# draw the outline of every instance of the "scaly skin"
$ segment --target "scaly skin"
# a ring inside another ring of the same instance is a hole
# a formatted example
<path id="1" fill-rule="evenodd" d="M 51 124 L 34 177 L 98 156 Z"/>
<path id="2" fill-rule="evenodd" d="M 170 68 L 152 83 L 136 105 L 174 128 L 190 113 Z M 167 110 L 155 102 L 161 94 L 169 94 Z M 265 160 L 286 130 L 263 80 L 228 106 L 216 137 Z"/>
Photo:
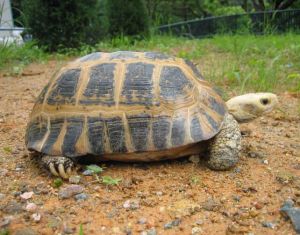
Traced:
<path id="1" fill-rule="evenodd" d="M 241 149 L 241 135 L 238 123 L 231 114 L 226 114 L 224 118 L 224 122 L 221 130 L 210 142 L 208 151 L 209 153 L 208 167 L 214 170 L 226 170 L 234 166 L 238 162 L 239 158 L 239 153 Z"/>
<path id="2" fill-rule="evenodd" d="M 60 156 L 51 156 L 43 155 L 41 159 L 42 163 L 53 175 L 63 177 L 61 178 L 67 179 L 69 178 L 72 171 L 72 168 L 74 168 L 74 162 L 70 159 L 66 157 Z"/>

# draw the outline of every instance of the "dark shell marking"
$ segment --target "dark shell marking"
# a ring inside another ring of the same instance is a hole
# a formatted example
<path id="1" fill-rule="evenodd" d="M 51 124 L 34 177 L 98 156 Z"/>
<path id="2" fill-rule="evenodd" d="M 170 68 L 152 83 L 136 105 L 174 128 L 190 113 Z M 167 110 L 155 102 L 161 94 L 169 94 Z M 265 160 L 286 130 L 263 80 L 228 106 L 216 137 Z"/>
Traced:
<path id="1" fill-rule="evenodd" d="M 126 70 L 125 79 L 122 91 L 121 97 L 122 101 L 121 104 L 131 105 L 138 104 L 148 106 L 153 106 L 153 85 L 152 78 L 154 66 L 155 65 L 143 63 L 132 63 L 127 66 Z"/>
<path id="2" fill-rule="evenodd" d="M 134 146 L 135 150 L 139 152 L 142 151 L 146 151 L 147 149 L 148 138 L 150 122 L 151 122 L 151 116 L 146 114 L 142 114 L 140 115 L 127 117 L 129 128 L 131 135 L 131 140 Z"/>
<path id="3" fill-rule="evenodd" d="M 50 125 L 49 134 L 44 145 L 42 147 L 41 152 L 51 155 L 52 149 L 52 147 L 57 140 L 58 137 L 61 131 L 64 121 L 64 119 L 62 118 L 56 118 L 54 119 L 50 119 Z"/>
<path id="4" fill-rule="evenodd" d="M 99 117 L 88 117 L 88 140 L 90 144 L 90 146 L 91 152 L 95 154 L 96 155 L 100 155 L 104 153 L 105 151 L 104 147 L 105 137 L 104 132 L 105 134 L 105 123 L 103 119 Z"/>
<path id="5" fill-rule="evenodd" d="M 110 105 L 115 105 L 114 96 L 114 84 L 115 82 L 113 78 L 116 64 L 114 63 L 104 63 L 99 65 L 92 67 L 89 74 L 90 78 L 86 88 L 83 93 L 83 96 L 79 102 L 82 104 L 91 105 L 97 104 Z"/>
<path id="6" fill-rule="evenodd" d="M 152 125 L 152 140 L 154 144 L 155 148 L 159 150 L 166 149 L 168 145 L 167 143 L 169 134 L 171 129 L 171 120 L 169 117 L 165 116 L 155 117 Z"/>
<path id="7" fill-rule="evenodd" d="M 122 119 L 118 117 L 116 117 L 106 120 L 106 124 L 110 146 L 113 153 L 123 153 L 127 152 L 127 149 L 125 143 L 125 132 Z"/>
<path id="8" fill-rule="evenodd" d="M 62 148 L 62 154 L 65 156 L 77 156 L 75 146 L 82 132 L 84 121 L 84 117 L 73 117 L 67 119 L 67 128 L 66 133 L 64 137 Z"/>
<path id="9" fill-rule="evenodd" d="M 186 93 L 190 92 L 192 85 L 189 80 L 179 67 L 171 66 L 164 66 L 161 73 L 160 80 L 161 95 L 164 99 L 173 101 L 176 100 L 181 97 L 190 96 Z"/>
<path id="10" fill-rule="evenodd" d="M 64 72 L 57 80 L 52 88 L 52 90 L 49 96 L 48 95 L 47 103 L 51 105 L 58 104 L 75 104 L 76 100 L 75 99 L 75 95 L 79 78 L 81 70 L 79 69 L 71 69 L 71 70 Z"/>

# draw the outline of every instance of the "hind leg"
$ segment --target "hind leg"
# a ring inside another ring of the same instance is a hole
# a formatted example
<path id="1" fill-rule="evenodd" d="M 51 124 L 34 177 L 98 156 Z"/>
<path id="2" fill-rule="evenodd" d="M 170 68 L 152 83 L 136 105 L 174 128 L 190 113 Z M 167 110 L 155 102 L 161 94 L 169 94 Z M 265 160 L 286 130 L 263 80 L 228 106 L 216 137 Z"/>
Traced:
<path id="1" fill-rule="evenodd" d="M 209 151 L 209 155 L 208 164 L 209 168 L 216 170 L 226 170 L 234 166 L 238 162 L 239 158 L 239 153 L 241 149 L 241 135 L 238 123 L 231 114 L 227 114 L 224 119 L 223 127 L 219 133 L 211 140 L 208 151 Z"/>
<path id="2" fill-rule="evenodd" d="M 55 176 L 57 176 L 67 179 L 69 178 L 72 172 L 72 167 L 73 169 L 75 165 L 74 161 L 69 158 L 61 156 L 53 156 L 43 155 L 41 159 L 42 164 Z"/>

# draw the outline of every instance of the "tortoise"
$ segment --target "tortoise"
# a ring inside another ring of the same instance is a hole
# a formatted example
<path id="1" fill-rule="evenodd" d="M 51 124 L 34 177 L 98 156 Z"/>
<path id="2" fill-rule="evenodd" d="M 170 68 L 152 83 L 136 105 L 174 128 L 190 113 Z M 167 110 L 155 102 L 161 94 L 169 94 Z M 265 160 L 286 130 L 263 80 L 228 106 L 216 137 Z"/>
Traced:
<path id="1" fill-rule="evenodd" d="M 31 114 L 27 127 L 25 140 L 28 150 L 40 156 L 40 162 L 54 175 L 65 178 L 69 177 L 75 164 L 81 159 L 89 159 L 95 162 L 106 160 L 112 160 L 132 162 L 139 161 L 155 161 L 197 155 L 204 151 L 206 152 L 208 168 L 219 170 L 225 170 L 231 168 L 238 162 L 241 145 L 241 135 L 238 123 L 249 121 L 273 109 L 278 102 L 276 95 L 271 93 L 254 93 L 232 98 L 226 104 L 221 97 L 203 77 L 194 64 L 187 60 L 155 52 L 143 52 L 119 51 L 111 53 L 98 52 L 87 55 L 67 64 L 49 82 L 38 97 Z"/>

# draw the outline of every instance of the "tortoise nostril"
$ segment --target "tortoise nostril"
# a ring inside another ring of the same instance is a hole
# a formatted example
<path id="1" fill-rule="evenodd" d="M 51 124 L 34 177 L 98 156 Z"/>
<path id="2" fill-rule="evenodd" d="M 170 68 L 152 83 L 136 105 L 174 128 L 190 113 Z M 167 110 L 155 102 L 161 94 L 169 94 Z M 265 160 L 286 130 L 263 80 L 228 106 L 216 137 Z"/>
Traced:
<path id="1" fill-rule="evenodd" d="M 269 103 L 269 99 L 265 98 L 261 99 L 260 101 L 263 105 L 267 105 Z"/>

